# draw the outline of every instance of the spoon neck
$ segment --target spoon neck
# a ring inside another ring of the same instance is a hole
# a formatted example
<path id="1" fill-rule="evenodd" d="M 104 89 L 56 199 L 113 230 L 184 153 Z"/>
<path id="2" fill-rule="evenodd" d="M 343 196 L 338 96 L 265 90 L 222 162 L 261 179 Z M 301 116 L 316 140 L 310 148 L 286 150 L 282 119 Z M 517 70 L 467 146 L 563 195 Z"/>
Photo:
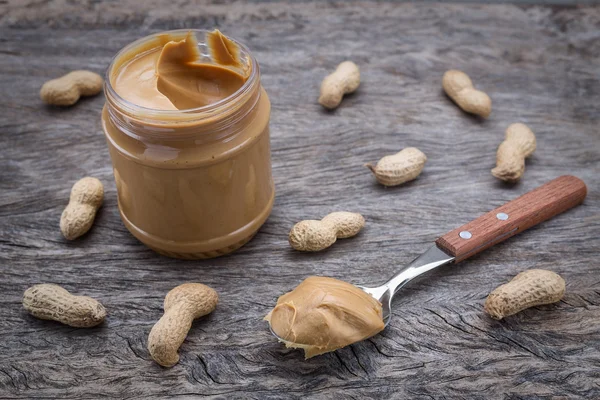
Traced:
<path id="1" fill-rule="evenodd" d="M 414 260 L 408 265 L 403 268 L 395 275 L 384 284 L 372 290 L 380 295 L 376 296 L 380 301 L 386 293 L 389 292 L 390 298 L 402 287 L 407 283 L 416 277 L 437 267 L 454 261 L 454 257 L 447 254 L 434 245 L 421 255 Z"/>
<path id="2" fill-rule="evenodd" d="M 385 291 L 390 293 L 392 296 L 401 288 L 416 276 L 412 274 L 412 272 L 409 268 L 405 268 L 400 272 L 396 275 L 387 281 L 382 287 L 385 287 Z"/>

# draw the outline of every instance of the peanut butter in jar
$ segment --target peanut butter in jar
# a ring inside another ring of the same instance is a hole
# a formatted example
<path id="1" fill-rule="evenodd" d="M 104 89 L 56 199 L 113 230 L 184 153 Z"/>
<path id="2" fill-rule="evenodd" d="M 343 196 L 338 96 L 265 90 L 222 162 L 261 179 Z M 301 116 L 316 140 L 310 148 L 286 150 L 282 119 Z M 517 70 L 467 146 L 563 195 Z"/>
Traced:
<path id="1" fill-rule="evenodd" d="M 269 132 L 270 101 L 260 82 L 259 66 L 254 58 L 244 46 L 217 31 L 181 30 L 155 34 L 132 43 L 119 52 L 109 67 L 105 86 L 106 102 L 102 115 L 102 121 L 112 161 L 117 188 L 119 209 L 124 224 L 133 235 L 152 249 L 168 256 L 193 259 L 214 257 L 232 252 L 250 240 L 270 215 L 274 198 L 274 188 L 271 172 Z"/>

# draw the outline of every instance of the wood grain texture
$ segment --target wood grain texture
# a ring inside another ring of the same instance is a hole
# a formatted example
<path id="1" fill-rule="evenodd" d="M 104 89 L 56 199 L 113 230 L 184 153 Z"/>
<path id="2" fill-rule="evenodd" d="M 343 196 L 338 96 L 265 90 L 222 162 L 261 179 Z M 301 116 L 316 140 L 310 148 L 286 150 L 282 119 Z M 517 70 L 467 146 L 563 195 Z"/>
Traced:
<path id="1" fill-rule="evenodd" d="M 455 262 L 459 262 L 546 220 L 566 211 L 582 203 L 587 195 L 587 187 L 581 179 L 568 175 L 564 175 L 553 180 L 477 218 L 472 221 L 449 232 L 436 240 L 437 245 L 455 258 Z M 467 232 L 472 236 L 465 238 L 460 236 L 460 232 Z M 506 221 L 499 218 L 497 214 L 505 214 Z"/>
<path id="2" fill-rule="evenodd" d="M 600 279 L 598 275 L 600 237 L 600 7 L 449 4 L 413 4 L 368 1 L 291 3 L 220 1 L 203 5 L 186 1 L 87 1 L 12 0 L 0 3 L 0 274 L 0 398 L 198 398 L 232 399 L 527 398 L 600 398 Z M 160 30 L 189 27 L 210 29 L 215 26 L 246 43 L 260 62 L 263 82 L 273 105 L 271 123 L 273 171 L 277 193 L 273 214 L 254 239 L 232 255 L 211 260 L 185 261 L 159 256 L 135 240 L 120 222 L 110 160 L 100 124 L 101 94 L 64 110 L 43 105 L 37 94 L 44 81 L 82 67 L 102 74 L 116 51 L 135 39 Z M 441 268 L 406 286 L 395 301 L 392 322 L 380 335 L 336 352 L 305 361 L 301 352 L 285 349 L 270 334 L 263 318 L 281 293 L 292 289 L 309 274 L 326 275 L 359 284 L 380 283 L 419 254 L 442 234 L 565 173 L 584 179 L 590 192 L 581 205 L 457 265 Z M 195 322 L 180 350 L 181 361 L 171 369 L 160 368 L 147 353 L 147 337 L 154 323 L 161 317 L 164 296 L 170 289 L 186 281 L 200 281 L 218 290 L 220 301 L 215 312 Z M 557 271 L 568 283 L 564 299 L 556 305 L 535 307 L 498 323 L 483 313 L 483 302 L 490 291 L 529 267 Z M 92 296 L 105 304 L 108 314 L 105 324 L 86 331 L 32 318 L 21 306 L 24 289 L 40 282 L 58 283 L 75 294 Z M 340 210 L 360 212 L 368 221 L 360 234 L 319 253 L 299 253 L 290 249 L 286 236 L 294 223 Z M 87 175 L 98 177 L 106 187 L 105 201 L 89 234 L 68 243 L 59 232 L 59 220 L 74 182 Z M 537 147 L 519 184 L 505 185 L 489 174 L 506 127 L 513 122 L 524 122 L 536 132 Z M 419 147 L 429 159 L 417 180 L 395 188 L 381 187 L 363 165 L 409 146 Z M 491 117 L 484 121 L 465 114 L 441 91 L 441 76 L 450 68 L 462 69 L 494 100 Z M 317 102 L 321 79 L 346 58 L 361 66 L 362 85 L 333 112 L 326 112 Z"/>

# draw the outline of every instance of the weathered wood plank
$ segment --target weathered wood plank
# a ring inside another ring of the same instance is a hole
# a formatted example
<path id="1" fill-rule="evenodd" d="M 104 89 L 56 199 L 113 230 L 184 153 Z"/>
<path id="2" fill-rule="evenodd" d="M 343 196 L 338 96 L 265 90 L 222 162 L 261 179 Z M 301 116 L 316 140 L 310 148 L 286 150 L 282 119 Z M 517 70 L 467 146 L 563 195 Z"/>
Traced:
<path id="1" fill-rule="evenodd" d="M 600 397 L 600 285 L 597 255 L 600 248 L 600 6 L 451 5 L 355 2 L 243 3 L 231 1 L 200 6 L 181 0 L 165 2 L 76 2 L 13 0 L 0 6 L 0 228 L 0 307 L 0 398 L 141 398 L 210 396 L 216 398 L 486 398 L 595 398 Z M 159 29 L 216 27 L 246 43 L 257 56 L 273 107 L 271 123 L 273 171 L 277 192 L 274 213 L 253 241 L 229 257 L 202 261 L 179 261 L 162 257 L 145 248 L 126 231 L 119 218 L 110 161 L 100 126 L 101 96 L 84 100 L 68 110 L 45 107 L 37 96 L 44 81 L 79 67 L 103 72 L 115 52 L 131 41 Z M 382 281 L 421 252 L 440 235 L 562 174 L 573 174 L 587 182 L 589 193 L 584 204 L 457 265 L 444 267 L 407 286 L 393 306 L 396 311 L 390 326 L 381 335 L 331 354 L 304 361 L 301 352 L 286 350 L 271 337 L 262 319 L 279 294 L 292 288 L 309 274 L 323 274 L 362 284 Z M 181 363 L 169 370 L 154 364 L 146 351 L 147 334 L 162 312 L 162 301 L 167 291 L 184 281 L 200 281 L 217 289 L 221 301 L 215 313 L 196 322 L 181 350 Z M 30 284 L 53 281 L 71 290 L 98 298 L 107 308 L 110 316 L 104 326 L 83 331 L 29 317 L 20 304 L 22 293 Z M 561 274 L 567 282 L 567 295 L 559 304 L 531 309 L 501 322 L 490 320 L 481 309 L 488 292 L 526 268 L 547 268 Z M 363 232 L 318 254 L 298 254 L 289 248 L 286 234 L 295 222 L 342 209 L 360 212 L 368 219 Z M 63 240 L 57 225 L 73 182 L 85 175 L 97 176 L 106 186 L 106 201 L 90 234 L 72 243 Z M 528 161 L 525 176 L 518 185 L 505 186 L 489 174 L 506 127 L 515 121 L 527 123 L 538 136 L 538 149 Z M 414 182 L 395 188 L 381 188 L 363 165 L 407 146 L 417 146 L 430 158 L 422 175 Z M 441 75 L 448 68 L 464 69 L 493 99 L 492 116 L 486 122 L 463 114 L 441 91 Z M 316 102 L 321 78 L 347 57 L 361 66 L 362 86 L 334 112 L 324 112 Z"/>

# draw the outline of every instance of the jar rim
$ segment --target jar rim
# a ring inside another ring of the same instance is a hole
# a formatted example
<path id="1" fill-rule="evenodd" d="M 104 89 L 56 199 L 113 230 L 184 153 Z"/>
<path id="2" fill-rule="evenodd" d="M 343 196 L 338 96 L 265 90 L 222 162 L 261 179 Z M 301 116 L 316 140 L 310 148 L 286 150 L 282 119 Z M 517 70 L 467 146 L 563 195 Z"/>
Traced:
<path id="1" fill-rule="evenodd" d="M 130 43 L 117 52 L 110 62 L 105 74 L 104 90 L 108 101 L 122 111 L 131 116 L 143 114 L 145 118 L 154 119 L 153 117 L 160 119 L 165 118 L 170 120 L 177 119 L 201 119 L 204 115 L 208 116 L 213 115 L 220 110 L 226 109 L 228 105 L 232 103 L 252 89 L 260 75 L 259 66 L 255 58 L 247 47 L 237 39 L 227 36 L 231 40 L 240 48 L 241 52 L 248 57 L 250 68 L 250 74 L 242 86 L 232 94 L 214 103 L 199 107 L 187 109 L 175 110 L 165 110 L 150 108 L 138 105 L 126 99 L 117 93 L 113 87 L 111 81 L 111 74 L 116 62 L 122 55 L 148 41 L 165 34 L 184 37 L 190 32 L 194 33 L 199 40 L 199 34 L 205 35 L 213 31 L 202 29 L 179 29 L 175 30 L 162 31 L 145 36 Z"/>

